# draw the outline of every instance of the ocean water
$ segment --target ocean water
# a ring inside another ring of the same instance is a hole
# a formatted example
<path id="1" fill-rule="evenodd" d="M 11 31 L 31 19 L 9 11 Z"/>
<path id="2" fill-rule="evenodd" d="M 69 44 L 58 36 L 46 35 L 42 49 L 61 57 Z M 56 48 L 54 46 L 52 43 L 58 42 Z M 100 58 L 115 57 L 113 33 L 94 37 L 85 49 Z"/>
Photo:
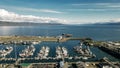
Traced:
<path id="1" fill-rule="evenodd" d="M 71 34 L 75 37 L 89 37 L 93 39 L 93 40 L 100 41 L 120 41 L 120 25 L 43 25 L 39 26 L 1 26 L 0 29 L 0 36 L 16 35 L 29 36 L 57 36 L 63 34 L 61 33 L 66 33 Z M 34 45 L 36 49 L 36 50 L 33 56 L 30 57 L 35 57 L 39 51 L 42 45 L 43 46 L 49 46 L 50 48 L 50 52 L 49 56 L 54 57 L 55 57 L 55 47 L 59 45 L 59 46 L 63 46 L 67 48 L 68 50 L 68 54 L 69 52 L 70 56 L 72 56 L 76 55 L 76 54 L 73 49 L 74 46 L 78 45 L 79 41 L 69 41 L 61 43 L 51 42 L 43 42 L 37 45 Z M 111 60 L 116 60 L 114 61 L 119 60 L 110 55 L 100 50 L 96 47 L 90 47 L 91 51 L 95 54 L 96 54 L 96 58 L 90 59 L 88 60 L 92 61 L 103 58 L 103 57 L 107 57 Z M 21 45 L 20 46 L 16 46 L 17 51 L 16 51 L 17 53 L 18 55 L 21 51 L 27 46 Z M 15 52 L 13 49 L 13 52 L 9 55 L 6 57 L 15 57 Z M 0 45 L 0 49 L 4 48 L 6 46 Z M 19 55 L 16 56 L 18 57 L 16 58 L 19 58 Z M 10 45 L 13 46 L 14 48 L 14 45 Z"/>
<path id="2" fill-rule="evenodd" d="M 120 40 L 120 25 L 43 25 L 39 26 L 0 26 L 0 35 L 4 36 L 7 35 L 27 35 L 34 36 L 32 35 L 37 36 L 57 36 L 63 34 L 61 33 L 66 33 L 73 34 L 74 37 L 90 37 L 95 40 L 107 40 L 107 41 L 111 40 L 115 41 L 116 40 Z"/>

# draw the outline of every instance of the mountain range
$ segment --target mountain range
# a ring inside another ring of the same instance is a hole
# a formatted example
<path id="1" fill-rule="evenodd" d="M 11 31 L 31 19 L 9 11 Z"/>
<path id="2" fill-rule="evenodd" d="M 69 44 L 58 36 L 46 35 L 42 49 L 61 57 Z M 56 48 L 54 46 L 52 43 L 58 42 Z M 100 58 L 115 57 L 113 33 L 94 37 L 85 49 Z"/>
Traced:
<path id="1" fill-rule="evenodd" d="M 105 22 L 103 23 L 96 23 L 93 25 L 120 25 L 120 22 Z"/>
<path id="2" fill-rule="evenodd" d="M 4 21 L 0 21 L 0 26 L 34 26 L 47 25 L 64 25 L 66 24 L 56 23 L 51 22 L 53 23 L 43 23 L 45 22 L 41 23 L 29 22 L 12 22 Z M 98 24 L 98 22 L 94 24 L 88 24 L 91 25 L 120 25 L 120 22 L 105 22 L 103 23 L 99 22 Z M 86 23 L 85 25 L 87 25 Z"/>
<path id="3" fill-rule="evenodd" d="M 40 23 L 28 22 L 10 22 L 4 21 L 0 21 L 0 26 L 33 26 L 46 25 L 63 25 L 60 23 Z"/>

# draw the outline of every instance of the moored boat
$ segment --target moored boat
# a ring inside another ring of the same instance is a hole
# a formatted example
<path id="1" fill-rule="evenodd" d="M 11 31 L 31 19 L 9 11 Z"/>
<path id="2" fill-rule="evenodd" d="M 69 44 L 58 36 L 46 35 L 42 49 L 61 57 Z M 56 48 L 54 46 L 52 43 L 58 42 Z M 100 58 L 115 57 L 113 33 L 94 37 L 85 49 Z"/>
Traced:
<path id="1" fill-rule="evenodd" d="M 11 53 L 13 51 L 13 47 L 9 47 L 11 46 L 7 47 L 4 49 L 0 50 L 0 57 L 4 57 Z"/>
<path id="2" fill-rule="evenodd" d="M 19 56 L 22 57 L 28 57 L 33 55 L 35 51 L 35 48 L 32 44 L 31 46 L 26 46 L 28 47 L 23 50 L 21 51 L 23 52 L 19 53 Z"/>

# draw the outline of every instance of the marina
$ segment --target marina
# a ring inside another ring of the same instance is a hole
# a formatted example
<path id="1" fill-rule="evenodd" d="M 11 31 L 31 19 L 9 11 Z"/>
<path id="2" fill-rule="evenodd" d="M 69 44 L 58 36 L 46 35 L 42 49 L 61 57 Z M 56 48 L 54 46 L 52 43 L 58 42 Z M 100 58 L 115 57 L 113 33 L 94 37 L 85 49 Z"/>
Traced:
<path id="1" fill-rule="evenodd" d="M 18 58 L 8 58 L 2 57 L 1 56 L 0 61 L 13 61 L 17 60 L 21 61 L 30 60 L 35 60 L 33 61 L 38 60 L 44 60 L 42 59 L 47 60 L 53 60 L 66 59 L 70 60 L 75 59 L 84 59 L 85 57 L 84 55 L 84 57 L 78 56 L 76 55 L 75 57 L 71 56 L 68 54 L 68 50 L 64 47 L 57 46 L 56 49 L 56 56 L 52 57 L 47 55 L 49 55 L 50 48 L 47 46 L 42 46 L 40 52 L 39 50 L 39 54 L 38 52 L 36 57 L 29 57 L 34 55 L 35 48 L 32 46 L 27 46 L 27 48 L 26 48 L 20 52 Z M 85 56 L 87 57 L 89 56 Z"/>
<path id="2" fill-rule="evenodd" d="M 77 41 L 92 40 L 88 38 L 80 38 L 70 37 L 71 35 L 70 36 L 66 36 L 68 34 L 65 34 L 65 36 L 64 35 L 56 37 L 50 37 L 34 36 L 15 36 L 17 35 L 13 36 L 0 36 L 1 40 L 0 38 L 1 45 L 9 46 L 12 45 L 14 49 L 12 53 L 11 54 L 15 56 L 9 57 L 5 57 L 7 58 L 1 57 L 2 62 L 3 61 L 6 60 L 10 61 L 8 60 L 14 60 L 12 61 L 17 60 L 21 61 L 28 60 L 44 60 L 42 59 L 49 60 L 47 59 L 51 60 L 55 60 L 62 59 L 68 60 L 77 59 L 81 60 L 82 59 L 87 59 L 92 57 L 90 56 L 91 54 L 88 56 L 87 53 L 87 52 L 91 53 L 89 48 L 88 46 L 87 49 L 84 49 L 86 54 L 81 54 L 84 55 L 84 56 L 77 55 L 77 54 L 73 56 L 74 55 L 69 54 L 69 51 L 67 50 L 70 50 L 65 47 L 64 46 L 64 45 L 61 46 L 61 43 L 67 41 L 72 40 L 70 41 L 74 40 L 73 41 L 79 40 Z M 49 54 L 51 55 L 48 54 L 52 51 L 50 51 L 51 49 L 51 47 L 42 45 L 43 46 L 39 47 L 39 49 L 37 49 L 37 52 L 36 50 L 36 46 L 38 48 L 38 46 L 38 45 L 42 43 L 43 42 L 50 42 L 54 43 L 53 42 L 57 44 L 53 50 L 57 50 L 54 52 L 56 52 L 56 56 L 55 54 L 53 55 Z M 23 48 L 18 51 L 17 52 L 17 48 L 18 46 L 16 45 L 21 45 L 18 47 L 22 46 L 20 47 L 24 46 L 24 48 Z M 72 51 L 74 51 L 72 46 L 71 50 L 72 48 Z M 59 44 L 60 46 L 58 46 Z M 2 57 L 2 54 L 1 55 Z"/>
<path id="3" fill-rule="evenodd" d="M 43 42 L 38 44 L 32 45 L 20 45 L 22 46 L 21 47 L 25 47 L 21 49 L 21 51 L 16 50 L 18 51 L 16 52 L 18 53 L 13 52 L 16 51 L 14 50 L 12 51 L 13 53 L 11 53 L 12 56 L 13 54 L 14 53 L 15 53 L 13 57 L 1 57 L 0 59 L 0 63 L 30 63 L 37 62 L 35 63 L 44 62 L 55 62 L 61 59 L 62 59 L 68 62 L 79 61 L 83 60 L 86 61 L 91 61 L 92 58 L 93 59 L 94 59 L 98 57 L 97 53 L 93 53 L 95 52 L 90 48 L 92 47 L 86 46 L 87 45 L 83 44 L 83 42 L 80 43 L 79 41 L 79 43 L 76 41 L 77 46 L 74 45 L 74 46 L 70 48 L 66 46 L 64 46 L 64 43 L 67 43 L 65 42 L 61 44 L 62 43 L 49 42 Z M 16 45 L 16 49 L 18 49 L 19 47 L 21 46 L 17 46 Z M 55 45 L 55 47 L 52 47 L 52 45 Z M 17 56 L 17 58 L 14 58 L 14 56 Z M 14 47 L 13 45 L 13 49 L 15 49 Z M 94 60 L 92 60 L 92 61 L 96 61 Z M 7 46 L 9 45 L 4 45 Z M 49 43 L 49 45 L 47 44 Z"/>
<path id="4" fill-rule="evenodd" d="M 62 43 L 56 42 L 50 42 L 55 44 L 53 44 L 49 45 L 45 44 L 47 43 L 51 43 L 49 42 L 44 42 L 38 43 L 39 42 L 35 43 L 34 42 L 34 46 L 33 44 L 31 45 L 24 45 L 16 46 L 19 44 L 13 45 L 12 46 L 13 48 L 17 50 L 12 50 L 14 51 L 10 54 L 15 56 L 11 57 L 1 57 L 0 60 L 1 63 L 8 61 L 11 62 L 9 61 L 14 61 L 14 63 L 18 63 L 21 62 L 21 63 L 25 61 L 31 62 L 34 61 L 34 62 L 40 60 L 39 62 L 46 60 L 49 60 L 50 62 L 60 60 L 58 59 L 63 59 L 67 61 L 72 61 L 73 59 L 78 60 L 76 59 L 81 60 L 81 59 L 85 60 L 89 58 L 87 57 L 91 58 L 91 57 L 85 54 L 82 54 L 85 56 L 77 55 L 79 54 L 72 55 L 72 53 L 70 54 L 69 50 L 70 52 L 71 50 L 66 48 L 66 46 L 62 45 L 60 44 Z M 50 46 L 53 45 L 55 45 L 56 44 L 57 46 L 54 47 L 54 49 Z M 19 46 L 20 47 L 25 47 L 23 48 L 18 51 Z M 51 54 L 53 49 L 54 50 L 56 50 L 54 54 L 54 51 L 53 54 Z M 73 46 L 72 48 L 71 46 L 72 51 L 73 53 L 74 51 Z M 11 45 L 3 45 L 5 46 L 9 46 Z M 44 44 L 41 43 L 46 43 Z M 42 45 L 41 47 L 40 44 Z M 48 46 L 43 46 L 46 45 Z M 89 48 L 88 50 L 90 50 Z"/>
<path id="5" fill-rule="evenodd" d="M 63 60 L 67 62 L 71 62 L 84 61 L 97 61 L 97 57 L 99 57 L 97 53 L 94 52 L 93 47 L 90 47 L 92 46 L 86 44 L 86 40 L 90 45 L 90 42 L 88 41 L 92 41 L 91 39 L 87 40 L 89 39 L 84 40 L 86 39 L 81 40 L 77 38 L 75 40 L 75 36 L 73 40 L 73 38 L 74 37 L 67 37 L 67 40 L 68 38 L 70 39 L 65 42 L 58 42 L 48 41 L 49 36 L 47 39 L 47 41 L 37 40 L 35 39 L 30 42 L 30 39 L 28 43 L 28 40 L 26 44 L 26 42 L 23 43 L 25 44 L 13 44 L 9 45 L 5 44 L 1 44 L 1 48 L 2 46 L 3 48 L 0 52 L 1 52 L 0 54 L 1 58 L 0 59 L 0 63 L 13 63 L 17 64 L 24 63 L 32 63 L 49 62 L 56 62 L 60 60 Z M 73 43 L 72 43 L 70 47 L 66 44 L 71 42 L 75 42 Z M 18 40 L 20 40 L 24 41 L 23 40 L 23 39 L 18 38 L 20 39 Z M 56 37 L 60 40 L 61 38 Z M 3 54 L 2 52 L 7 52 Z M 65 39 L 66 37 L 62 37 Z M 22 36 L 17 36 L 20 37 Z M 17 43 L 19 42 L 14 42 Z M 72 40 L 70 40 L 71 38 Z M 25 41 L 26 41 L 25 39 L 24 42 Z"/>

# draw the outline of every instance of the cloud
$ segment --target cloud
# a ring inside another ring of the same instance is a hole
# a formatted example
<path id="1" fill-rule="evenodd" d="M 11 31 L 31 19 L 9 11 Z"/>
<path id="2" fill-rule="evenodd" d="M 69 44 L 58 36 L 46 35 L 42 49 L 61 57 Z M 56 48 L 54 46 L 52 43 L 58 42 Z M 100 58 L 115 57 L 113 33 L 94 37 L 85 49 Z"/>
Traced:
<path id="1" fill-rule="evenodd" d="M 92 8 L 94 9 L 66 9 L 69 11 L 107 11 L 109 9 L 96 9 Z"/>
<path id="2" fill-rule="evenodd" d="M 76 6 L 81 7 L 79 6 L 86 7 L 90 7 L 103 8 L 120 8 L 120 3 L 80 3 L 76 4 L 70 4 L 73 6 L 78 7 Z"/>
<path id="3" fill-rule="evenodd" d="M 110 8 L 112 9 L 108 8 L 109 9 L 101 8 L 87 8 L 85 9 L 80 8 L 76 9 L 66 9 L 69 11 L 86 11 L 95 12 L 99 12 L 110 11 L 114 11 L 119 12 L 120 10 L 120 9 Z"/>
<path id="4" fill-rule="evenodd" d="M 46 9 L 41 9 L 40 11 L 44 12 L 55 13 L 63 13 L 61 12 L 52 10 Z"/>
<path id="5" fill-rule="evenodd" d="M 80 3 L 76 4 L 70 4 L 76 9 L 69 9 L 67 10 L 74 11 L 120 11 L 120 3 Z"/>
<path id="6" fill-rule="evenodd" d="M 111 20 L 113 22 L 120 22 L 120 18 L 115 19 Z"/>
<path id="7" fill-rule="evenodd" d="M 38 12 L 51 13 L 60 14 L 65 12 L 58 11 L 51 9 L 39 9 L 33 8 L 21 7 L 10 6 L 0 5 L 0 8 L 6 8 L 13 9 L 21 11 L 27 11 L 34 12 Z"/>
<path id="8" fill-rule="evenodd" d="M 70 4 L 73 6 L 89 6 L 87 5 L 94 6 L 102 6 L 111 5 L 111 3 L 79 3 L 77 4 Z"/>
<path id="9" fill-rule="evenodd" d="M 64 12 L 62 12 L 49 9 L 39 9 L 27 8 L 19 8 L 21 7 L 15 9 L 19 10 L 23 10 L 35 12 L 39 12 L 52 13 L 59 13 L 57 14 L 62 13 Z"/>
<path id="10" fill-rule="evenodd" d="M 105 6 L 116 5 L 120 5 L 120 3 L 78 3 L 74 4 L 70 4 L 73 6 L 81 6 L 84 5 L 82 6 L 88 5 L 101 6 Z"/>
<path id="11" fill-rule="evenodd" d="M 65 20 L 60 19 L 56 18 L 46 17 L 42 17 L 30 15 L 23 15 L 17 14 L 13 12 L 10 12 L 4 9 L 0 9 L 0 20 L 3 21 L 17 22 L 29 22 L 42 23 L 64 23 L 64 24 L 68 22 Z M 52 11 L 51 10 L 51 12 L 52 12 Z"/>

